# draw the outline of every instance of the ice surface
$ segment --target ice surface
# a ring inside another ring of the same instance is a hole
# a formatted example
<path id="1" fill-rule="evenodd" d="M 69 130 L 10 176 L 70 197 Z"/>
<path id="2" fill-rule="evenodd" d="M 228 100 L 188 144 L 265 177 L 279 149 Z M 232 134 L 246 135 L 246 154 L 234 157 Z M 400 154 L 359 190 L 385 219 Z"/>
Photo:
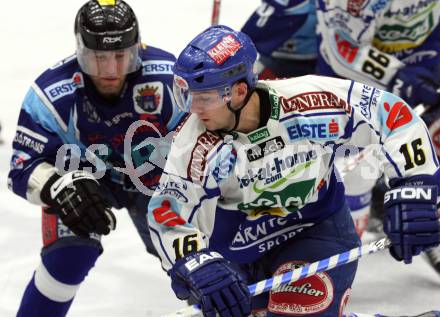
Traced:
<path id="1" fill-rule="evenodd" d="M 0 251 L 0 317 L 14 316 L 25 287 L 39 261 L 39 251 L 41 244 L 40 221 L 40 210 L 6 190 L 6 181 L 9 165 L 10 147 L 21 102 L 30 84 L 42 71 L 74 52 L 73 21 L 77 10 L 84 1 L 73 0 L 67 1 L 46 0 L 42 1 L 6 1 L 0 11 L 0 32 L 1 36 L 0 63 L 1 84 L 0 103 L 1 107 L 0 120 L 3 126 L 3 136 L 7 142 L 0 147 Z M 169 280 L 161 270 L 159 262 L 145 252 L 142 243 L 124 210 L 117 212 L 118 229 L 102 239 L 105 251 L 80 289 L 69 313 L 70 317 L 123 316 L 137 317 L 156 316 L 171 312 L 186 305 L 175 298 L 169 286 Z M 349 310 L 363 313 L 414 314 L 440 307 L 440 277 L 421 259 L 417 258 L 412 265 L 406 266 L 393 260 L 385 251 L 361 260 L 350 303 Z M 130 0 L 131 4 L 138 15 L 143 41 L 178 54 L 185 44 L 210 24 L 212 0 Z M 220 22 L 238 29 L 260 1 L 254 0 L 222 0 Z"/>

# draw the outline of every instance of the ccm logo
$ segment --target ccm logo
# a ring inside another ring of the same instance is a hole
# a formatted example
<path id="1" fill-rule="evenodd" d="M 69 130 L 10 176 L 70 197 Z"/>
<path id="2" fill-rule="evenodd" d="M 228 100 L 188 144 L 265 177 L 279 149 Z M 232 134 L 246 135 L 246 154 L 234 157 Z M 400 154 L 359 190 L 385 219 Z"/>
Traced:
<path id="1" fill-rule="evenodd" d="M 102 41 L 104 43 L 111 43 L 122 42 L 122 36 L 117 36 L 119 37 L 104 37 Z"/>
<path id="2" fill-rule="evenodd" d="M 430 188 L 426 188 L 404 187 L 400 187 L 402 188 L 397 188 L 389 191 L 385 193 L 384 199 L 384 203 L 386 203 L 391 199 L 395 200 L 396 199 L 418 199 L 431 200 L 432 196 L 432 189 Z"/>
<path id="3" fill-rule="evenodd" d="M 200 254 L 197 258 L 194 258 L 185 263 L 185 267 L 190 271 L 192 271 L 205 263 L 213 260 L 217 258 L 222 258 L 222 257 L 219 253 L 212 251 L 208 253 L 210 254 L 204 253 Z"/>

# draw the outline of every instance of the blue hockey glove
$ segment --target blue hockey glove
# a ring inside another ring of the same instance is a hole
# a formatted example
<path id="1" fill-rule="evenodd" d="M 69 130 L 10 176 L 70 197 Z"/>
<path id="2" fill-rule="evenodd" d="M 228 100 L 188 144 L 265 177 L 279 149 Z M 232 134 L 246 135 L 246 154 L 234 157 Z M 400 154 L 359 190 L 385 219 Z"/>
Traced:
<path id="1" fill-rule="evenodd" d="M 391 255 L 399 261 L 403 260 L 406 264 L 412 263 L 412 257 L 419 254 L 422 251 L 430 247 L 437 246 L 440 242 L 440 226 L 437 214 L 437 208 L 436 204 L 437 198 L 437 186 L 410 186 L 407 185 L 394 188 L 386 192 L 384 198 L 384 208 L 385 212 L 384 225 L 384 230 L 388 236 L 392 243 L 390 250 Z"/>
<path id="2" fill-rule="evenodd" d="M 440 103 L 440 95 L 438 91 L 440 84 L 436 79 L 434 74 L 426 68 L 414 66 L 406 66 L 399 70 L 388 86 L 388 90 L 404 99 L 411 107 L 414 107 L 421 103 L 426 105 L 435 106 Z"/>
<path id="3" fill-rule="evenodd" d="M 227 260 L 225 260 L 219 253 L 205 249 L 195 253 L 192 253 L 177 261 L 169 272 L 172 280 L 172 287 L 177 297 L 182 300 L 190 297 L 190 295 L 201 304 L 201 308 L 203 312 L 203 316 L 215 317 L 217 312 L 221 316 L 232 316 L 236 317 L 247 316 L 251 313 L 251 308 L 250 295 L 248 289 L 240 275 L 231 266 Z"/>

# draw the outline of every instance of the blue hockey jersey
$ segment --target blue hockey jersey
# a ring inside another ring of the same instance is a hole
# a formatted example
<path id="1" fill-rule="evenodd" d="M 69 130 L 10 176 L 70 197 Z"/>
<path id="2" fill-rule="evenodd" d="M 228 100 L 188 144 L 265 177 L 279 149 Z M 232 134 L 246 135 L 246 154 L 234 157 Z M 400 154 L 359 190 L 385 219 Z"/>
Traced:
<path id="1" fill-rule="evenodd" d="M 141 185 L 146 191 L 153 189 L 158 182 L 168 149 L 164 141 L 180 121 L 183 115 L 174 103 L 172 92 L 172 66 L 176 58 L 168 52 L 149 46 L 141 48 L 140 55 L 142 62 L 142 69 L 128 75 L 120 97 L 111 103 L 103 99 L 97 92 L 88 76 L 82 73 L 75 55 L 64 60 L 47 70 L 37 78 L 30 88 L 23 102 L 13 143 L 13 153 L 8 182 L 9 188 L 15 193 L 33 203 L 43 205 L 40 199 L 40 191 L 47 180 L 56 170 L 67 171 L 83 168 L 89 168 L 97 178 L 114 186 L 118 183 L 125 191 L 137 191 Z"/>
<path id="2" fill-rule="evenodd" d="M 246 22 L 242 29 L 242 31 L 251 37 L 259 53 L 267 57 L 284 59 L 303 60 L 315 59 L 317 56 L 317 39 L 315 30 L 316 22 L 316 12 L 313 0 L 263 0 L 261 4 Z"/>

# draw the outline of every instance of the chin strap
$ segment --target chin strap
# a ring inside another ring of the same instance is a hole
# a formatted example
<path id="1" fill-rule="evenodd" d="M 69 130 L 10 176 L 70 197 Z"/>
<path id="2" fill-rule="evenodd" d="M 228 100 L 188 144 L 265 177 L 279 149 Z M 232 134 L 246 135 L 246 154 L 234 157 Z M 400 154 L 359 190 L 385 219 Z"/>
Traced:
<path id="1" fill-rule="evenodd" d="M 228 130 L 223 129 L 219 130 L 220 132 L 229 133 L 236 130 L 237 126 L 238 126 L 241 114 L 241 112 L 244 107 L 248 102 L 249 101 L 251 96 L 254 91 L 255 90 L 250 90 L 246 96 L 244 100 L 242 105 L 237 109 L 233 109 L 231 105 L 231 100 L 228 101 L 226 105 L 227 105 L 227 107 L 235 116 L 235 122 L 234 127 Z"/>

